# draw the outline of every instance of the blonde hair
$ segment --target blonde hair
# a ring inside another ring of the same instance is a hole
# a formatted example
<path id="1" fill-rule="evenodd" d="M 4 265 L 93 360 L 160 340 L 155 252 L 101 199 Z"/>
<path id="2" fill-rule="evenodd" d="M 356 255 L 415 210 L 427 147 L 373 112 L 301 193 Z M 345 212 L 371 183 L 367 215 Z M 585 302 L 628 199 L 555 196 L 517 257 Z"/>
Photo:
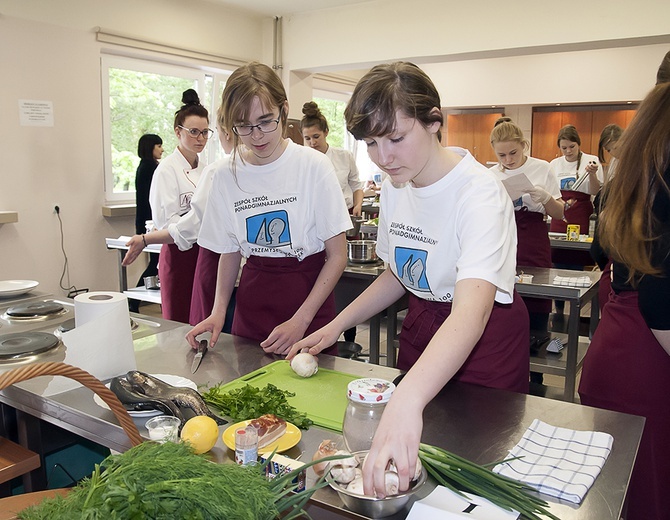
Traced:
<path id="1" fill-rule="evenodd" d="M 520 127 L 510 121 L 501 121 L 499 119 L 492 130 L 490 136 L 490 143 L 493 148 L 497 143 L 512 142 L 522 145 L 524 154 L 528 152 L 530 148 L 530 143 L 525 137 Z M 503 170 L 502 164 L 499 163 L 500 170 Z"/>

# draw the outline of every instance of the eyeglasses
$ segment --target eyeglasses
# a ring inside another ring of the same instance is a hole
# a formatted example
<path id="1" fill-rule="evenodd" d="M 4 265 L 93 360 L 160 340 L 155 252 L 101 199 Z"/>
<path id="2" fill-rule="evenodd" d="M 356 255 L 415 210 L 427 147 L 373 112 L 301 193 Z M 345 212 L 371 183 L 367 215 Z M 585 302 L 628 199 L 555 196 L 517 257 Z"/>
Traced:
<path id="1" fill-rule="evenodd" d="M 212 137 L 214 133 L 214 130 L 208 128 L 204 130 L 200 130 L 195 128 L 188 128 L 178 125 L 178 127 L 188 132 L 188 133 L 192 138 L 196 139 L 201 136 L 205 139 L 208 139 Z"/>
<path id="2" fill-rule="evenodd" d="M 239 136 L 247 136 L 252 134 L 254 129 L 258 128 L 260 132 L 265 134 L 273 132 L 278 128 L 279 123 L 281 116 L 274 120 L 264 121 L 258 124 L 254 125 L 234 125 L 233 128 L 234 133 Z"/>

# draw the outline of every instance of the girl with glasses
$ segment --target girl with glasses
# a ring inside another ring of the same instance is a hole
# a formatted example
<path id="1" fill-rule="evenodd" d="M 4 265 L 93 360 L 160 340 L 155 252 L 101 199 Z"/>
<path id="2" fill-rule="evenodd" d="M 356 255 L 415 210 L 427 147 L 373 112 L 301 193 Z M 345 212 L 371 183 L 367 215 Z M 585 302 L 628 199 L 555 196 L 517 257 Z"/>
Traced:
<path id="1" fill-rule="evenodd" d="M 209 122 L 207 109 L 200 104 L 197 93 L 191 88 L 183 93 L 182 100 L 183 106 L 175 113 L 174 130 L 178 140 L 177 150 L 161 161 L 155 172 L 152 180 L 149 198 L 155 227 L 159 230 L 167 228 L 171 223 L 175 223 L 190 210 L 192 198 L 206 163 L 198 157 L 207 143 L 207 132 Z M 161 250 L 159 261 L 159 274 L 161 285 L 161 304 L 163 318 L 188 323 L 194 276 L 199 250 L 197 246 L 181 252 L 175 244 L 164 244 Z M 188 129 L 199 131 L 195 138 Z"/>
<path id="2" fill-rule="evenodd" d="M 223 93 L 221 110 L 226 127 L 233 132 L 234 146 L 230 162 L 216 170 L 198 239 L 200 245 L 221 254 L 218 271 L 216 295 L 212 314 L 188 332 L 187 339 L 193 348 L 197 345 L 196 336 L 206 331 L 212 332 L 211 344 L 215 344 L 222 329 L 226 307 L 233 289 L 242 257 L 246 259 L 239 282 L 232 334 L 258 340 L 266 352 L 285 355 L 293 344 L 309 333 L 328 323 L 335 315 L 334 287 L 345 267 L 347 257 L 344 231 L 350 228 L 351 224 L 332 165 L 326 156 L 285 138 L 288 105 L 286 93 L 279 77 L 267 65 L 251 63 L 237 69 L 229 78 Z"/>
<path id="3" fill-rule="evenodd" d="M 134 262 L 147 244 L 175 244 L 180 251 L 190 250 L 196 242 L 205 208 L 211 187 L 213 174 L 220 165 L 229 160 L 228 156 L 232 150 L 232 136 L 224 129 L 223 121 L 219 112 L 217 116 L 217 127 L 220 145 L 226 155 L 218 161 L 209 165 L 204 169 L 199 183 L 191 200 L 191 207 L 189 211 L 175 222 L 171 222 L 166 228 L 146 234 L 140 232 L 132 237 L 127 244 L 129 249 L 123 260 L 123 265 L 127 266 Z M 215 292 L 215 284 L 211 281 L 216 279 L 219 255 L 205 248 L 200 247 L 195 270 L 189 317 L 189 323 L 193 326 L 209 316 L 213 307 Z M 224 332 L 230 332 L 234 307 L 234 298 L 232 298 L 228 308 Z"/>
<path id="4" fill-rule="evenodd" d="M 335 342 L 341 332 L 381 311 L 409 291 L 409 306 L 401 331 L 397 367 L 408 371 L 386 406 L 362 472 L 366 495 L 384 495 L 384 474 L 389 460 L 394 460 L 399 471 L 401 491 L 408 488 L 410 475 L 414 474 L 422 430 L 424 408 L 451 379 L 527 393 L 529 385 L 529 326 L 527 309 L 514 289 L 516 258 L 516 231 L 512 204 L 502 184 L 465 149 L 441 147 L 440 135 L 443 119 L 439 94 L 429 77 L 415 64 L 400 62 L 376 66 L 360 80 L 344 113 L 349 132 L 366 143 L 371 160 L 389 175 L 382 185 L 377 252 L 390 266 L 360 296 L 325 327 L 294 345 L 288 358 L 305 349 L 314 355 Z"/>

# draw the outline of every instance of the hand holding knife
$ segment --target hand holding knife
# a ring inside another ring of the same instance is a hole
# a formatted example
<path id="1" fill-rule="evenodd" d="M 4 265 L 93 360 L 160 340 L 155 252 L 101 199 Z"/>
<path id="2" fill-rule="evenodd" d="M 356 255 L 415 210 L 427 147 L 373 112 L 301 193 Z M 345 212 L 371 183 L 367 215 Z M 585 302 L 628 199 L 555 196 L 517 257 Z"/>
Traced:
<path id="1" fill-rule="evenodd" d="M 191 367 L 191 372 L 194 373 L 198 370 L 204 356 L 208 349 L 208 344 L 207 340 L 200 340 L 198 345 L 196 354 L 194 356 Z"/>

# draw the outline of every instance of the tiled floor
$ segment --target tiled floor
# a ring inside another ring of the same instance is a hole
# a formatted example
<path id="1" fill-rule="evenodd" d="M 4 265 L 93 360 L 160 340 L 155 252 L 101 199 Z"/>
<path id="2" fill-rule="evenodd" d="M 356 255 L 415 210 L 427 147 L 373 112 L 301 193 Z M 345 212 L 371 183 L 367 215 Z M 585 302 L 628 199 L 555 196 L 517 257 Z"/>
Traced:
<path id="1" fill-rule="evenodd" d="M 356 343 L 360 344 L 362 348 L 362 360 L 365 360 L 365 354 L 369 354 L 369 321 L 357 326 Z M 544 383 L 549 389 L 548 395 L 552 396 L 561 395 L 564 384 L 564 378 L 554 375 L 544 374 Z M 386 318 L 383 318 L 381 323 L 380 340 L 380 363 L 386 365 Z M 160 306 L 152 304 L 143 304 L 140 310 L 141 313 L 152 316 L 160 316 Z M 404 311 L 398 314 L 398 330 L 399 330 L 405 314 Z M 586 306 L 582 311 L 582 316 L 589 316 L 590 310 L 590 306 Z M 566 304 L 565 317 L 569 312 L 569 304 Z M 579 383 L 579 373 L 577 379 L 577 388 Z M 538 394 L 544 389 L 540 388 Z M 576 396 L 576 402 L 578 402 L 578 396 Z M 340 339 L 344 339 L 341 335 Z"/>

